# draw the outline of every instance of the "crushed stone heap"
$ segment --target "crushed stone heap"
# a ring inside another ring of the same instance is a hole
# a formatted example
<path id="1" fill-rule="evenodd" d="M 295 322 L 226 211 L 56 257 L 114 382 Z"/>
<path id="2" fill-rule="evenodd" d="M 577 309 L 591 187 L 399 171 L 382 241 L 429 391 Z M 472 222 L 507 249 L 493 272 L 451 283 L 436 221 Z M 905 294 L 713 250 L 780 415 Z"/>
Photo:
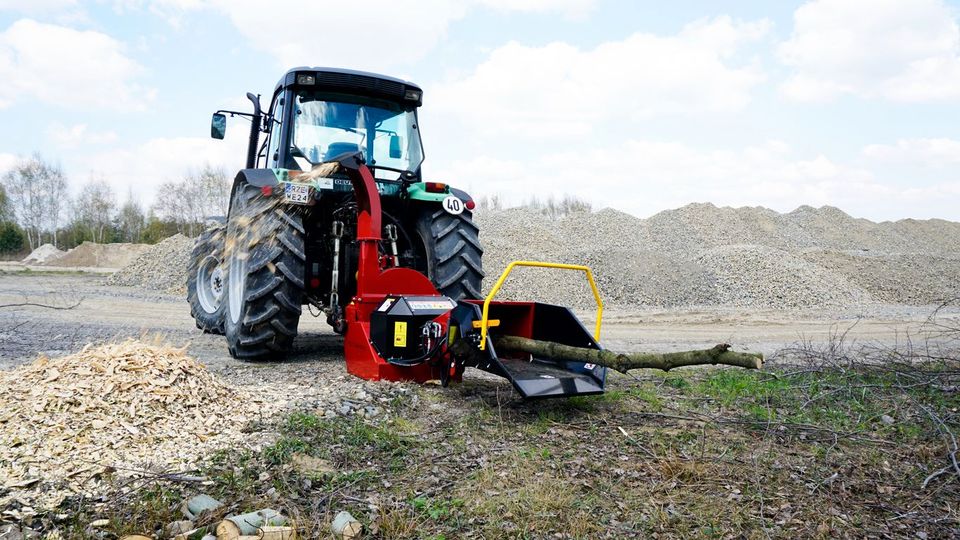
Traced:
<path id="1" fill-rule="evenodd" d="M 107 284 L 142 287 L 148 289 L 176 293 L 185 293 L 186 272 L 190 254 L 195 240 L 181 234 L 176 234 L 154 245 L 148 247 L 135 259 L 129 264 L 110 276 L 107 280 Z"/>
<path id="2" fill-rule="evenodd" d="M 484 250 L 485 289 L 489 289 L 509 262 L 523 259 L 589 265 L 593 270 L 606 305 L 628 309 L 642 307 L 720 306 L 795 309 L 818 307 L 851 307 L 876 302 L 917 305 L 933 304 L 960 295 L 960 223 L 938 220 L 905 220 L 878 223 L 852 217 L 836 208 L 802 206 L 786 214 L 759 207 L 723 208 L 707 203 L 696 203 L 641 219 L 613 209 L 572 213 L 554 221 L 535 209 L 477 210 L 475 216 Z M 138 259 L 107 280 L 111 284 L 135 286 L 182 294 L 193 240 L 179 234 L 145 251 Z M 522 268 L 513 273 L 501 292 L 501 299 L 536 300 L 588 309 L 593 306 L 592 296 L 582 274 Z"/>

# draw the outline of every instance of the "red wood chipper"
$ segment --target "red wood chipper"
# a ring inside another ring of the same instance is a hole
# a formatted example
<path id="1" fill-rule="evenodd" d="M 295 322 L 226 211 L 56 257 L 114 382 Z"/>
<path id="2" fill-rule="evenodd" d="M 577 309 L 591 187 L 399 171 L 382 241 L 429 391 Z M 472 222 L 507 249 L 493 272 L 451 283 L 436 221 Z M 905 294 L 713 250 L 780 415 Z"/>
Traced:
<path id="1" fill-rule="evenodd" d="M 364 379 L 425 382 L 438 379 L 445 385 L 451 381 L 461 381 L 465 367 L 473 367 L 507 378 L 524 398 L 562 397 L 603 393 L 607 368 L 581 362 L 547 360 L 525 354 L 497 354 L 492 337 L 498 333 L 579 347 L 597 349 L 603 307 L 592 274 L 585 266 L 519 261 L 510 265 L 484 300 L 454 300 L 439 293 L 427 277 L 411 268 L 387 267 L 389 259 L 379 253 L 381 222 L 380 198 L 374 177 L 359 153 L 340 155 L 334 159 L 349 178 L 355 192 L 358 206 L 357 239 L 360 246 L 356 293 L 346 308 L 345 354 L 348 371 Z M 492 300 L 514 266 L 542 266 L 585 271 L 598 305 L 595 334 L 591 335 L 569 308 L 535 302 L 509 302 Z"/>
<path id="2" fill-rule="evenodd" d="M 299 67 L 287 71 L 278 82 L 265 111 L 258 96 L 248 92 L 253 112 L 218 110 L 211 119 L 211 137 L 224 139 L 228 115 L 251 120 L 246 165 L 234 178 L 228 215 L 198 237 L 187 271 L 187 298 L 198 329 L 224 334 L 230 355 L 247 361 L 279 359 L 292 351 L 304 305 L 315 316 L 323 315 L 336 333 L 344 334 L 348 371 L 371 380 L 460 381 L 465 367 L 474 367 L 508 378 L 524 397 L 568 396 L 603 392 L 606 369 L 576 361 L 550 361 L 526 354 L 496 350 L 497 339 L 513 336 L 597 350 L 602 306 L 591 275 L 586 267 L 521 261 L 511 264 L 488 296 L 481 301 L 482 255 L 478 226 L 471 219 L 476 204 L 468 193 L 444 183 L 424 180 L 421 167 L 424 157 L 417 112 L 424 97 L 419 85 L 383 75 L 335 68 Z M 567 308 L 532 302 L 492 301 L 510 270 L 518 265 L 558 267 L 586 272 L 598 303 L 597 328 L 592 336 Z"/>

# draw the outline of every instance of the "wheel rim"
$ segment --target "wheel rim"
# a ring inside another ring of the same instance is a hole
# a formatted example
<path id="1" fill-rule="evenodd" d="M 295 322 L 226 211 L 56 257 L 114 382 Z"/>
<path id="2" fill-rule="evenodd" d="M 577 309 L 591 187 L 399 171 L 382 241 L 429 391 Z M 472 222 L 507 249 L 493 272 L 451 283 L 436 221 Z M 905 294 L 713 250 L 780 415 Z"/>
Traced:
<path id="1" fill-rule="evenodd" d="M 238 239 L 232 246 L 228 274 L 228 309 L 231 321 L 235 324 L 240 321 L 242 307 L 245 294 L 245 283 L 248 254 L 248 250 L 244 243 Z"/>
<path id="2" fill-rule="evenodd" d="M 197 297 L 202 309 L 209 314 L 215 313 L 219 308 L 222 301 L 223 289 L 223 271 L 219 260 L 215 257 L 211 256 L 207 256 L 200 264 L 196 280 L 197 284 Z"/>

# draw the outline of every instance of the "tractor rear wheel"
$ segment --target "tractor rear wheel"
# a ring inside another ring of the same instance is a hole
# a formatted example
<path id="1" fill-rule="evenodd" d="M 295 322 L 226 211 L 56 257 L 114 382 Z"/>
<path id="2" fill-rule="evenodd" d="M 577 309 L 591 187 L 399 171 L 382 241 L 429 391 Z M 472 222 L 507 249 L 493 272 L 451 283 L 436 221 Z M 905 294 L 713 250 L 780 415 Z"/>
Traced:
<path id="1" fill-rule="evenodd" d="M 297 332 L 304 292 L 304 269 L 305 265 L 304 232 L 300 208 L 261 196 L 261 190 L 245 183 L 237 186 L 232 196 L 231 209 L 226 232 L 225 331 L 229 352 L 235 359 L 258 360 L 282 356 L 291 349 Z"/>
<path id="2" fill-rule="evenodd" d="M 418 219 L 417 228 L 425 247 L 427 263 L 427 275 L 441 293 L 455 300 L 481 298 L 483 273 L 482 266 L 482 258 L 483 250 L 479 240 L 479 227 L 471 220 L 471 215 L 467 210 L 457 215 L 449 213 L 443 209 L 431 208 Z"/>
<path id="3" fill-rule="evenodd" d="M 225 304 L 223 300 L 224 285 L 223 280 L 223 257 L 225 237 L 225 226 L 216 225 L 207 229 L 197 238 L 188 264 L 187 279 L 187 299 L 197 327 L 207 333 L 224 334 L 224 314 Z"/>

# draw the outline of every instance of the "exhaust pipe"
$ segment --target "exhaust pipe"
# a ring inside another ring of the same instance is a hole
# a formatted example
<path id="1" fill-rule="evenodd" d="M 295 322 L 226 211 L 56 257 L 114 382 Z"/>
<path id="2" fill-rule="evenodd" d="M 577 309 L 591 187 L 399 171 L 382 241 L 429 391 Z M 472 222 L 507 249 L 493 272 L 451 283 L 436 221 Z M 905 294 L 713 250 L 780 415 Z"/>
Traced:
<path id="1" fill-rule="evenodd" d="M 247 155 L 246 168 L 249 169 L 255 168 L 256 164 L 256 157 L 260 131 L 262 122 L 262 109 L 258 95 L 248 92 L 245 96 L 253 103 L 254 112 L 251 121 L 251 125 Z"/>

